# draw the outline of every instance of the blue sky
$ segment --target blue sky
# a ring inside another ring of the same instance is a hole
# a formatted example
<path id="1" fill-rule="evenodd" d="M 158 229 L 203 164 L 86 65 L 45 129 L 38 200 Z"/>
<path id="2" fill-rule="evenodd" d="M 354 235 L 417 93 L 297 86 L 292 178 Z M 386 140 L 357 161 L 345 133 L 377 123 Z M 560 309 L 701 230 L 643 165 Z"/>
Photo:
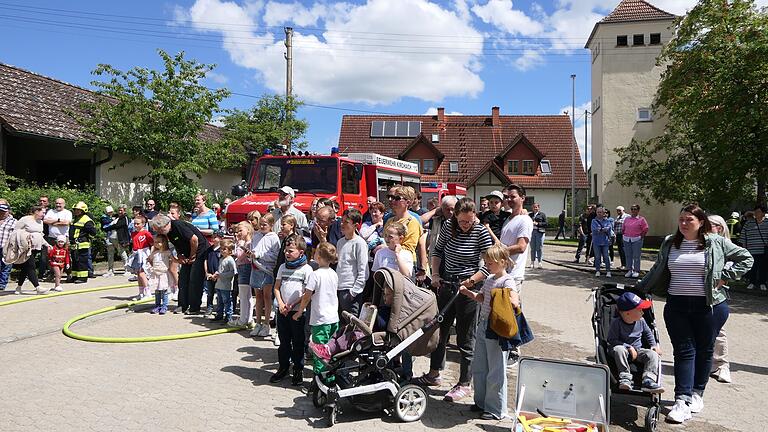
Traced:
<path id="1" fill-rule="evenodd" d="M 0 0 L 0 61 L 90 89 L 91 72 L 98 63 L 107 63 L 124 70 L 137 66 L 160 68 L 157 47 L 172 53 L 184 50 L 188 58 L 219 65 L 206 81 L 210 87 L 226 87 L 236 94 L 224 102 L 223 108 L 250 108 L 259 95 L 284 92 L 283 26 L 294 26 L 294 92 L 308 104 L 299 113 L 311 123 L 307 137 L 312 151 L 327 152 L 337 142 L 342 115 L 365 111 L 405 114 L 423 114 L 444 106 L 447 113 L 490 114 L 491 106 L 500 106 L 502 114 L 555 114 L 571 107 L 571 74 L 576 74 L 577 138 L 583 147 L 583 112 L 590 100 L 588 52 L 582 48 L 595 22 L 614 8 L 619 0 L 514 1 L 510 0 L 358 0 L 342 1 L 202 0 L 109 2 L 88 0 L 64 2 L 48 0 L 30 1 Z M 656 0 L 654 5 L 679 14 L 696 3 L 692 0 Z"/>

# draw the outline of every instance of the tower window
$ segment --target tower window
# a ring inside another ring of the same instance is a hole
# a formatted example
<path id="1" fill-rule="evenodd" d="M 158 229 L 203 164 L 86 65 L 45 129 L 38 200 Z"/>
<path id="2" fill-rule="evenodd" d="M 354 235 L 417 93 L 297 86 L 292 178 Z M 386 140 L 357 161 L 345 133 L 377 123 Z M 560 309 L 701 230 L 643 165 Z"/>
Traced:
<path id="1" fill-rule="evenodd" d="M 616 45 L 619 47 L 624 47 L 628 46 L 628 36 L 626 35 L 619 35 L 618 37 L 617 35 L 617 40 Z"/>

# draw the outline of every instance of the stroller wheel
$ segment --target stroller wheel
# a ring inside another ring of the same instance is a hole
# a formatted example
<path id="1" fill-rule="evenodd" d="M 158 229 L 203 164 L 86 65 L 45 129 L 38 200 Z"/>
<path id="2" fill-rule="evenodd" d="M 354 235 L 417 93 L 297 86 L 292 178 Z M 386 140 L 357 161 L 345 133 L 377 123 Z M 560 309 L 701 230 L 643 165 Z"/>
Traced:
<path id="1" fill-rule="evenodd" d="M 409 384 L 402 387 L 398 392 L 395 398 L 394 412 L 399 420 L 405 422 L 411 422 L 419 420 L 425 412 L 428 398 L 425 390 L 418 386 Z"/>
<path id="2" fill-rule="evenodd" d="M 650 432 L 655 432 L 659 416 L 659 405 L 652 405 L 647 411 L 645 418 L 645 429 Z"/>
<path id="3" fill-rule="evenodd" d="M 315 385 L 313 389 L 311 389 L 312 399 L 313 405 L 317 408 L 322 408 L 327 402 L 327 396 L 319 387 Z"/>
<path id="4" fill-rule="evenodd" d="M 326 408 L 328 425 L 332 427 L 333 426 L 337 423 L 337 417 L 338 411 L 336 406 L 332 406 L 334 407 L 330 407 Z"/>

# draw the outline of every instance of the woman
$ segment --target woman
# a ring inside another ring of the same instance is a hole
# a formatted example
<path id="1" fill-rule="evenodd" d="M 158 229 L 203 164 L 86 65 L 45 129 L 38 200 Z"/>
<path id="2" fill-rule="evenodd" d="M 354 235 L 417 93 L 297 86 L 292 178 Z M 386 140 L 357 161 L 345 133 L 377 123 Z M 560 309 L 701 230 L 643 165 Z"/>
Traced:
<path id="1" fill-rule="evenodd" d="M 481 264 L 481 257 L 493 244 L 493 240 L 487 229 L 477 221 L 474 202 L 468 198 L 461 198 L 456 205 L 453 216 L 442 225 L 432 260 L 432 268 L 439 272 L 432 275 L 432 286 L 438 290 L 438 306 L 442 311 L 456 292 L 456 285 L 475 291 L 479 290 L 488 272 Z M 477 303 L 466 296 L 461 295 L 445 312 L 444 319 L 440 325 L 440 337 L 437 347 L 430 357 L 430 371 L 415 380 L 416 384 L 430 386 L 441 385 L 440 371 L 445 367 L 446 347 L 452 323 L 456 319 L 456 338 L 461 355 L 459 381 L 445 396 L 445 400 L 455 402 L 462 399 L 470 394 L 470 369 L 473 353 L 478 314 Z"/>
<path id="2" fill-rule="evenodd" d="M 623 225 L 623 238 L 627 269 L 626 277 L 638 278 L 640 270 L 641 251 L 644 239 L 648 232 L 649 227 L 647 221 L 639 214 L 640 206 L 636 204 L 631 206 L 630 211 L 630 216 L 625 219 Z"/>
<path id="3" fill-rule="evenodd" d="M 730 365 L 728 359 L 728 347 L 725 329 L 721 328 L 716 338 L 714 349 L 712 366 L 710 376 L 720 382 L 724 383 L 728 383 L 732 382 L 730 371 Z M 709 219 L 712 229 L 712 233 L 717 234 L 729 240 L 731 239 L 729 229 L 725 220 L 720 215 L 710 215 Z"/>
<path id="4" fill-rule="evenodd" d="M 383 233 L 383 218 L 386 208 L 381 202 L 374 202 L 369 207 L 369 214 L 371 220 L 363 223 L 360 229 L 360 236 L 367 242 L 370 256 L 369 263 L 372 263 L 375 253 L 380 249 L 386 247 L 384 244 Z"/>
<path id="5" fill-rule="evenodd" d="M 24 281 L 28 278 L 36 290 L 37 294 L 46 294 L 49 290 L 40 287 L 35 268 L 35 262 L 37 254 L 42 250 L 43 246 L 48 247 L 43 237 L 43 219 L 45 213 L 41 206 L 35 206 L 30 207 L 28 215 L 21 218 L 17 221 L 14 227 L 15 231 L 23 231 L 27 240 L 31 246 L 31 252 L 28 258 L 24 263 L 20 265 L 20 272 L 16 289 L 14 294 L 21 294 Z"/>
<path id="6" fill-rule="evenodd" d="M 637 285 L 639 289 L 656 294 L 667 294 L 667 302 L 664 311 L 664 318 L 673 349 L 675 385 L 675 403 L 666 418 L 668 422 L 682 423 L 703 409 L 703 394 L 710 374 L 715 338 L 728 318 L 729 309 L 724 288 L 728 280 L 738 279 L 748 271 L 754 261 L 747 250 L 735 245 L 725 238 L 711 233 L 712 229 L 705 211 L 695 204 L 690 204 L 682 209 L 679 216 L 677 232 L 664 240 L 660 248 L 656 263 Z M 726 262 L 733 262 L 732 266 L 726 267 Z"/>
<path id="7" fill-rule="evenodd" d="M 606 217 L 606 210 L 602 207 L 598 207 L 596 212 L 597 216 L 591 223 L 592 241 L 595 259 L 594 263 L 595 269 L 595 276 L 598 277 L 601 275 L 600 270 L 602 260 L 606 268 L 606 277 L 611 279 L 611 261 L 609 251 L 611 244 L 611 239 L 613 236 L 613 219 Z"/>

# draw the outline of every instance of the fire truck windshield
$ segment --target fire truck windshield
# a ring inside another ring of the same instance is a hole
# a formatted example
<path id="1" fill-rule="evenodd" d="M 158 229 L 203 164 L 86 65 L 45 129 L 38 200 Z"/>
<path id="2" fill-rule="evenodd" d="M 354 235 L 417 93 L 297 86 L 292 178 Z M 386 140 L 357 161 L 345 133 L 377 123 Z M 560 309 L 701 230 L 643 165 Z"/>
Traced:
<path id="1" fill-rule="evenodd" d="M 287 185 L 299 192 L 336 194 L 337 190 L 338 166 L 338 158 L 303 158 L 272 158 L 259 161 L 257 171 L 251 180 L 250 189 L 254 192 L 275 192 L 281 187 Z"/>

